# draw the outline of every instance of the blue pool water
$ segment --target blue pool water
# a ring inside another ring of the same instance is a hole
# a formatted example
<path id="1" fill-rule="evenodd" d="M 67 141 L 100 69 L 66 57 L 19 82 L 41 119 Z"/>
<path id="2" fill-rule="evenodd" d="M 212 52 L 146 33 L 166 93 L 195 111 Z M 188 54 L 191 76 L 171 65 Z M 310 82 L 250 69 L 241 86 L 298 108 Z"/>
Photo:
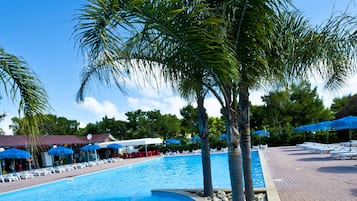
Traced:
<path id="1" fill-rule="evenodd" d="M 0 200 L 10 200 L 59 201 L 66 201 L 70 200 L 83 201 L 144 201 L 177 201 L 178 199 L 172 198 L 151 196 L 151 190 L 155 189 L 203 188 L 201 158 L 200 154 L 191 156 L 184 156 L 166 157 L 122 167 L 91 174 L 58 181 L 8 193 L 0 194 Z M 230 188 L 227 153 L 211 154 L 213 188 Z M 265 185 L 258 152 L 254 151 L 252 154 L 252 164 L 253 182 L 255 188 L 264 188 Z"/>

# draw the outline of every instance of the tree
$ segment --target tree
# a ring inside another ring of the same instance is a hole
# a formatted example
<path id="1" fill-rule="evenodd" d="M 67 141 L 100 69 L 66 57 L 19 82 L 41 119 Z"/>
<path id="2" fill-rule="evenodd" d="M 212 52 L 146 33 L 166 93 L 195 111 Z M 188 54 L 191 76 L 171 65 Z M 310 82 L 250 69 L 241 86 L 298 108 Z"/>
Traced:
<path id="1" fill-rule="evenodd" d="M 181 126 L 183 129 L 182 133 L 188 133 L 192 135 L 199 132 L 196 130 L 198 129 L 197 116 L 197 110 L 190 104 L 184 107 L 185 108 L 180 109 L 180 113 L 183 118 L 181 122 Z"/>
<path id="2" fill-rule="evenodd" d="M 0 67 L 1 73 L 0 78 L 6 93 L 10 97 L 12 101 L 16 101 L 19 97 L 19 106 L 18 110 L 19 114 L 24 116 L 24 133 L 30 136 L 34 142 L 36 137 L 39 133 L 38 126 L 39 119 L 35 116 L 43 114 L 50 109 L 47 99 L 47 95 L 45 90 L 41 82 L 25 61 L 18 57 L 12 54 L 7 53 L 4 49 L 0 47 Z"/>
<path id="3" fill-rule="evenodd" d="M 250 167 L 249 158 L 250 137 L 249 112 L 249 90 L 258 84 L 266 82 L 275 83 L 278 81 L 285 82 L 289 82 L 295 79 L 306 79 L 309 74 L 317 72 L 327 80 L 327 87 L 332 88 L 339 85 L 355 66 L 356 54 L 355 47 L 356 37 L 354 28 L 356 23 L 355 17 L 347 16 L 343 14 L 340 16 L 331 17 L 326 24 L 316 28 L 311 27 L 298 11 L 289 11 L 286 6 L 278 1 L 245 1 L 241 6 L 236 9 L 239 14 L 237 18 L 238 24 L 237 28 L 232 26 L 234 34 L 232 35 L 240 37 L 233 38 L 237 45 L 236 54 L 240 63 L 239 94 L 240 130 L 242 131 L 243 157 L 245 175 L 246 199 L 251 201 L 252 197 L 252 188 L 250 180 L 249 165 Z M 323 62 L 324 66 L 319 65 Z"/>
<path id="4" fill-rule="evenodd" d="M 146 74 L 151 74 L 153 69 L 160 68 L 160 73 L 174 84 L 185 79 L 193 81 L 198 84 L 195 88 L 195 94 L 198 100 L 203 97 L 205 87 L 216 96 L 223 107 L 227 130 L 228 140 L 228 152 L 229 158 L 233 200 L 243 200 L 242 171 L 242 150 L 244 161 L 246 180 L 246 192 L 247 200 L 253 200 L 249 169 L 250 126 L 249 121 L 249 89 L 264 81 L 278 80 L 285 81 L 290 77 L 297 76 L 302 77 L 316 67 L 321 58 L 331 67 L 320 71 L 328 80 L 328 86 L 332 86 L 340 81 L 349 70 L 346 66 L 352 64 L 343 58 L 355 58 L 354 44 L 355 38 L 351 37 L 349 26 L 345 28 L 345 22 L 351 20 L 336 20 L 332 19 L 322 30 L 311 29 L 300 16 L 290 12 L 280 12 L 286 8 L 278 1 L 226 1 L 222 2 L 210 1 L 206 4 L 201 1 L 184 2 L 176 1 L 113 1 L 92 1 L 93 5 L 87 7 L 87 11 L 77 19 L 81 22 L 75 27 L 78 32 L 77 40 L 90 59 L 90 66 L 83 72 L 83 81 L 79 91 L 78 101 L 83 98 L 83 94 L 88 88 L 87 84 L 93 77 L 108 84 L 112 81 L 121 89 L 122 75 L 129 75 L 138 70 L 143 70 Z M 118 25 L 131 34 L 128 41 L 117 32 Z M 222 31 L 223 24 L 219 23 L 219 18 L 223 19 L 226 31 Z M 241 135 L 243 140 L 243 149 L 239 148 Z M 226 43 L 226 39 L 230 40 L 233 46 Z M 231 55 L 233 49 L 235 58 Z M 193 76 L 200 75 L 198 79 Z M 335 48 L 341 46 L 345 48 Z"/>
<path id="5" fill-rule="evenodd" d="M 333 104 L 331 106 L 331 111 L 332 109 L 335 113 L 335 119 L 337 119 L 348 116 L 357 116 L 357 94 L 356 94 L 352 96 L 351 95 L 345 96 L 341 98 L 336 98 L 333 100 Z"/>
<path id="6" fill-rule="evenodd" d="M 137 69 L 142 70 L 148 74 L 152 73 L 152 69 L 159 67 L 161 72 L 168 81 L 175 83 L 180 80 L 190 79 L 197 81 L 197 79 L 191 79 L 193 74 L 200 72 L 205 73 L 199 77 L 215 74 L 222 76 L 226 62 L 225 49 L 217 31 L 221 28 L 220 19 L 211 14 L 205 4 L 200 1 L 191 1 L 187 2 L 177 1 L 119 1 L 91 1 L 92 5 L 86 7 L 83 14 L 77 19 L 81 22 L 75 27 L 78 32 L 77 39 L 80 43 L 82 48 L 92 60 L 91 65 L 83 74 L 83 80 L 78 95 L 78 100 L 83 99 L 83 94 L 87 89 L 87 84 L 95 74 L 99 80 L 105 80 L 107 84 L 113 79 L 115 84 L 122 90 L 117 75 L 129 75 Z M 123 38 L 115 30 L 119 26 L 132 33 L 128 40 L 123 42 Z"/>
<path id="7" fill-rule="evenodd" d="M 38 120 L 38 130 L 40 135 L 75 135 L 77 132 L 79 128 L 79 124 L 80 123 L 75 120 L 68 120 L 67 118 L 63 117 L 57 117 L 56 115 L 48 114 L 45 115 L 43 114 L 39 115 L 35 115 Z M 12 120 L 13 124 L 9 126 L 12 128 L 14 134 L 19 135 L 26 135 L 26 120 L 25 118 L 21 118 L 13 117 Z"/>

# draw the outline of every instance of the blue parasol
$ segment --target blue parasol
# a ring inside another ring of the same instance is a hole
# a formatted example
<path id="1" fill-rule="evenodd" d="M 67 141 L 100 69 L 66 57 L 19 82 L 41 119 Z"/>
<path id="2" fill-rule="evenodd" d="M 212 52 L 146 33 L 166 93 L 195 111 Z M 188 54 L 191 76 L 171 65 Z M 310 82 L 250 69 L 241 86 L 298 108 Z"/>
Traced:
<path id="1" fill-rule="evenodd" d="M 31 156 L 29 152 L 19 149 L 15 148 L 12 148 L 8 149 L 4 150 L 6 151 L 0 152 L 0 159 L 22 159 L 31 158 Z"/>
<path id="2" fill-rule="evenodd" d="M 220 136 L 221 141 L 222 140 L 225 140 L 227 137 L 228 136 L 224 133 L 223 132 Z"/>
<path id="3" fill-rule="evenodd" d="M 108 147 L 107 148 L 115 149 L 119 149 L 124 147 L 120 144 L 110 144 L 106 146 Z"/>
<path id="4" fill-rule="evenodd" d="M 265 130 L 256 130 L 258 131 L 254 131 L 253 134 L 256 135 L 265 136 L 270 137 L 270 132 Z"/>
<path id="5" fill-rule="evenodd" d="M 261 136 L 271 137 L 270 136 L 270 132 L 265 130 L 256 130 L 258 131 L 254 131 L 253 134 L 254 135 L 258 135 L 259 137 L 259 144 L 261 144 Z"/>
<path id="6" fill-rule="evenodd" d="M 192 137 L 191 140 L 194 144 L 195 143 L 201 140 L 201 137 L 199 136 L 194 136 L 196 137 Z"/>
<path id="7" fill-rule="evenodd" d="M 100 146 L 95 144 L 89 144 L 85 146 L 80 149 L 82 151 L 90 151 L 100 149 Z"/>
<path id="8" fill-rule="evenodd" d="M 330 127 L 335 130 L 355 129 L 357 129 L 357 116 L 346 116 L 348 117 L 339 118 L 341 119 L 334 120 L 331 122 Z"/>
<path id="9" fill-rule="evenodd" d="M 333 120 L 330 125 L 331 129 L 338 130 L 344 130 L 348 129 L 349 131 L 350 149 L 351 152 L 352 140 L 352 131 L 353 129 L 357 129 L 357 116 L 348 116 L 335 120 Z"/>
<path id="10" fill-rule="evenodd" d="M 180 144 L 180 140 L 172 138 L 166 140 L 166 144 Z"/>
<path id="11" fill-rule="evenodd" d="M 66 155 L 70 155 L 74 153 L 73 150 L 62 146 L 57 146 L 59 147 L 52 148 L 48 150 L 48 154 L 54 156 Z"/>

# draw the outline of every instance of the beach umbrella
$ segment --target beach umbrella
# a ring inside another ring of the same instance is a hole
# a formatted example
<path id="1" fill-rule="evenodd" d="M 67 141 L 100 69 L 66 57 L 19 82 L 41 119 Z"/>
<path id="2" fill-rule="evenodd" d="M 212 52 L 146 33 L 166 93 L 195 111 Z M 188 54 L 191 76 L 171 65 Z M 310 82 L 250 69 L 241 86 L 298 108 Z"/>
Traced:
<path id="1" fill-rule="evenodd" d="M 332 121 L 323 121 L 318 123 L 310 124 L 298 127 L 297 127 L 293 130 L 296 132 L 302 131 L 305 132 L 309 132 L 313 133 L 313 138 L 315 135 L 317 130 L 318 131 L 326 131 L 330 130 Z M 329 136 L 327 131 L 327 133 L 327 143 Z M 305 133 L 304 135 L 304 142 L 305 140 Z"/>
<path id="2" fill-rule="evenodd" d="M 110 144 L 106 146 L 108 147 L 107 148 L 115 149 L 119 149 L 124 147 L 120 144 Z"/>
<path id="3" fill-rule="evenodd" d="M 95 144 L 90 144 L 86 145 L 79 150 L 83 151 L 90 151 L 100 149 L 100 146 Z"/>
<path id="4" fill-rule="evenodd" d="M 357 116 L 348 116 L 335 120 L 331 121 L 330 125 L 331 129 L 336 130 L 343 130 L 350 129 L 348 130 L 357 129 Z"/>
<path id="5" fill-rule="evenodd" d="M 0 152 L 0 159 L 22 159 L 31 158 L 31 154 L 29 152 L 19 149 L 15 148 L 12 148 L 8 149 L 4 150 L 6 151 Z"/>
<path id="6" fill-rule="evenodd" d="M 199 136 L 194 136 L 196 137 L 192 137 L 191 140 L 194 144 L 195 143 L 201 140 L 201 137 Z"/>
<path id="7" fill-rule="evenodd" d="M 166 144 L 180 144 L 180 140 L 172 138 L 166 140 Z"/>
<path id="8" fill-rule="evenodd" d="M 324 121 L 322 122 L 317 123 L 313 124 L 312 123 L 312 127 L 313 131 L 326 131 L 330 130 L 330 128 L 332 121 Z"/>
<path id="9" fill-rule="evenodd" d="M 261 136 L 265 136 L 270 137 L 270 132 L 265 130 L 256 130 L 258 131 L 254 131 L 253 134 L 254 135 L 258 135 L 259 137 L 259 144 L 261 144 Z"/>
<path id="10" fill-rule="evenodd" d="M 48 154 L 54 156 L 66 155 L 70 155 L 74 153 L 72 149 L 61 146 L 57 146 L 59 147 L 55 147 L 48 150 Z"/>
<path id="11" fill-rule="evenodd" d="M 7 149 L 1 152 L 0 153 L 0 159 L 13 159 L 13 166 L 15 163 L 15 159 L 26 159 L 31 158 L 31 154 L 28 152 L 27 151 L 15 148 L 9 148 L 11 149 Z M 0 169 L 2 172 L 1 166 Z"/>
<path id="12" fill-rule="evenodd" d="M 336 130 L 349 130 L 350 150 L 351 150 L 351 146 L 352 146 L 351 142 L 352 138 L 352 131 L 353 129 L 357 129 L 357 116 L 349 116 L 334 120 L 333 120 L 330 125 L 331 129 Z"/>
<path id="13" fill-rule="evenodd" d="M 223 140 L 225 140 L 227 137 L 228 136 L 224 133 L 220 135 L 220 139 Z"/>
<path id="14" fill-rule="evenodd" d="M 255 135 L 264 136 L 268 136 L 269 137 L 270 136 L 270 132 L 269 131 L 261 130 L 256 130 L 258 131 L 254 131 L 253 134 Z"/>
<path id="15" fill-rule="evenodd" d="M 114 143 L 116 144 L 111 144 L 107 145 L 107 148 L 114 149 L 118 150 L 118 156 L 119 154 L 119 149 L 124 147 L 120 144 Z"/>
<path id="16" fill-rule="evenodd" d="M 95 158 L 97 161 L 97 154 L 96 150 L 101 148 L 99 147 L 101 146 L 94 144 L 90 144 L 86 145 L 79 150 L 86 152 L 90 151 L 89 152 L 94 150 L 95 152 Z M 89 162 L 89 155 L 87 152 L 87 158 Z"/>

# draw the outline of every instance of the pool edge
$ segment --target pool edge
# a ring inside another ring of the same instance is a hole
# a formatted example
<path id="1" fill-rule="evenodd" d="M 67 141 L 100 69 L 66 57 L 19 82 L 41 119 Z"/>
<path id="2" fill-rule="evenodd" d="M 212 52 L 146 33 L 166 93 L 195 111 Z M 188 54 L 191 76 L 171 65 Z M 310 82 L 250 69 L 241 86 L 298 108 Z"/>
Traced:
<path id="1" fill-rule="evenodd" d="M 262 150 L 259 150 L 259 155 L 263 172 L 264 181 L 265 183 L 265 187 L 268 201 L 280 201 L 280 197 L 277 191 L 276 187 L 270 174 L 270 172 L 266 163 L 263 152 Z M 269 150 L 265 150 L 263 151 L 267 151 Z"/>

